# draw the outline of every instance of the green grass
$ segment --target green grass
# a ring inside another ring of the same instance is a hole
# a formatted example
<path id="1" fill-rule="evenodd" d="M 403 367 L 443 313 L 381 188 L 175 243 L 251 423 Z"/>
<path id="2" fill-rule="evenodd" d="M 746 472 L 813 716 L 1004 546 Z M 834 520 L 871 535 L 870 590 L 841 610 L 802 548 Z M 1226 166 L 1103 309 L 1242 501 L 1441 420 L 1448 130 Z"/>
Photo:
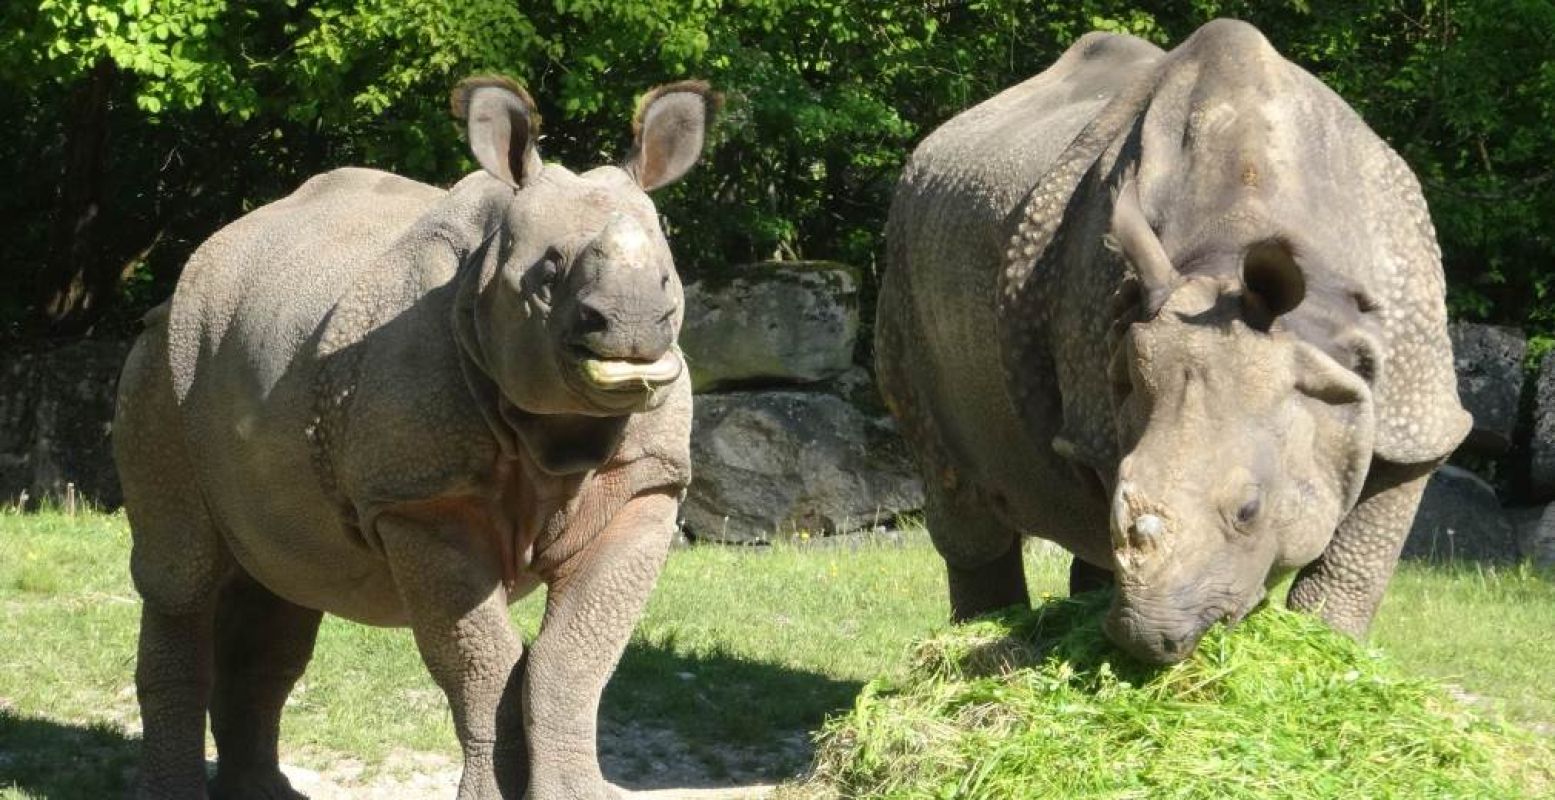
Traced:
<path id="1" fill-rule="evenodd" d="M 1433 681 L 1410 674 L 1390 659 L 1323 626 L 1313 618 L 1280 608 L 1264 609 L 1231 632 L 1217 625 L 1189 660 L 1164 670 L 1144 666 L 1111 647 L 1100 631 L 1110 594 L 1093 593 L 969 624 L 928 639 L 918 647 L 906 678 L 873 681 L 862 691 L 851 713 L 826 725 L 813 776 L 782 794 L 786 798 L 1109 798 L 1535 798 L 1555 789 L 1555 750 L 1528 732 L 1475 718 Z"/>
<path id="2" fill-rule="evenodd" d="M 905 547 L 740 549 L 698 548 L 674 552 L 601 707 L 606 720 L 644 722 L 680 737 L 713 772 L 741 745 L 761 759 L 760 773 L 777 780 L 804 766 L 794 754 L 768 747 L 773 738 L 816 729 L 827 715 L 849 710 L 860 688 L 875 677 L 905 678 L 910 644 L 943 628 L 947 613 L 942 565 L 920 532 Z M 122 516 L 0 515 L 0 787 L 16 783 L 28 795 L 0 789 L 0 796 L 103 797 L 122 787 L 138 728 L 132 681 L 138 602 L 127 575 L 128 535 Z M 1555 584 L 1525 571 L 1402 569 L 1375 628 L 1375 639 L 1407 672 L 1446 680 L 1486 700 L 1485 712 L 1532 724 L 1555 722 L 1555 693 L 1548 692 L 1548 666 L 1555 663 Z M 431 751 L 456 758 L 457 748 L 446 706 L 420 663 L 408 631 L 373 629 L 326 617 L 314 660 L 286 711 L 282 742 L 288 760 L 316 768 L 348 754 L 374 768 L 399 750 Z M 1033 548 L 1027 561 L 1033 595 L 1062 593 L 1068 562 L 1045 549 Z M 544 598 L 537 594 L 513 607 L 515 624 L 532 637 Z M 66 755 L 84 766 L 66 772 L 58 768 Z"/>
<path id="3" fill-rule="evenodd" d="M 1393 581 L 1373 629 L 1372 642 L 1412 670 L 1458 686 L 1498 708 L 1510 718 L 1555 734 L 1555 692 L 1550 673 L 1555 667 L 1555 575 L 1539 575 L 1527 567 L 1497 568 L 1472 565 L 1433 568 L 1405 563 Z"/>

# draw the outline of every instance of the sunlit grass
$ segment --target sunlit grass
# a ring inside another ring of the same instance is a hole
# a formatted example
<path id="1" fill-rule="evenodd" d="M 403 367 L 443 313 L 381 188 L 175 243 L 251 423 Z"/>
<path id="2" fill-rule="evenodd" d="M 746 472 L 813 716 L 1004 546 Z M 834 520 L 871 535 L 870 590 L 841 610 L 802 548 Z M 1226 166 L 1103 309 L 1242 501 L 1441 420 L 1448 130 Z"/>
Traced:
<path id="1" fill-rule="evenodd" d="M 910 644 L 944 628 L 948 612 L 942 565 L 920 530 L 899 545 L 877 543 L 851 547 L 696 548 L 674 551 L 602 706 L 606 720 L 646 720 L 685 739 L 694 757 L 715 764 L 731 743 L 761 751 L 775 737 L 816 729 L 826 716 L 850 709 L 860 688 L 875 677 L 905 678 Z M 54 797 L 106 797 L 90 779 L 117 788 L 124 763 L 130 763 L 138 720 L 132 681 L 139 603 L 127 576 L 129 537 L 122 515 L 0 514 L 0 713 L 0 784 L 48 779 Z M 1531 724 L 1555 722 L 1555 693 L 1548 692 L 1547 666 L 1555 663 L 1555 584 L 1525 570 L 1402 568 L 1374 631 L 1374 639 L 1407 673 L 1440 678 L 1486 699 L 1483 711 Z M 408 631 L 375 629 L 326 617 L 314 660 L 285 713 L 282 747 L 289 761 L 317 767 L 346 753 L 372 767 L 405 749 L 458 756 L 444 700 L 423 669 Z M 1026 558 L 1032 595 L 1063 594 L 1067 560 L 1033 543 Z M 111 733 L 119 748 L 64 778 L 56 773 L 60 751 L 104 752 L 103 736 Z M 538 628 L 542 591 L 514 606 L 515 624 L 530 638 Z M 805 766 L 792 755 L 772 750 L 764 773 L 777 780 Z"/>

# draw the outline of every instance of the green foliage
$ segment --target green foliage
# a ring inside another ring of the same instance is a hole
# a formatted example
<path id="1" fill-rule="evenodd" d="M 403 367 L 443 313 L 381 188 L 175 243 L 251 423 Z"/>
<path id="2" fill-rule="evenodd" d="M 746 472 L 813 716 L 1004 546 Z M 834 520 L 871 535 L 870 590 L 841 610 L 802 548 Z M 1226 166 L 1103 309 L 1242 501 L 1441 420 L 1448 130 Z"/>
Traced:
<path id="1" fill-rule="evenodd" d="M 137 278 L 127 311 L 165 294 L 192 247 L 225 221 L 287 192 L 308 175 L 345 163 L 375 166 L 446 185 L 472 166 L 446 109 L 447 88 L 471 72 L 504 72 L 528 84 L 543 108 L 546 156 L 578 167 L 616 160 L 626 151 L 632 98 L 653 83 L 693 76 L 708 78 L 730 98 L 709 162 L 659 199 L 684 271 L 773 257 L 837 259 L 864 267 L 868 299 L 894 179 L 915 142 L 949 116 L 1040 70 L 1088 29 L 1127 31 L 1168 46 L 1214 16 L 1240 16 L 1258 24 L 1283 51 L 1327 81 L 1403 153 L 1424 182 L 1446 253 L 1456 314 L 1555 330 L 1554 244 L 1540 222 L 1555 215 L 1555 183 L 1547 154 L 1555 150 L 1555 6 L 1544 0 L 1335 0 L 1128 2 L 1117 0 L 961 0 L 945 3 L 900 3 L 893 0 L 328 0 L 19 0 L 0 8 L 0 114 L 18 122 L 0 150 L 0 213 L 17 222 L 18 236 L 0 244 L 0 319 L 19 316 L 37 265 L 50 260 L 49 220 L 64 184 L 93 177 L 65 157 L 84 110 L 78 101 L 94 75 L 107 84 L 108 139 L 99 182 L 100 258 L 110 274 Z"/>

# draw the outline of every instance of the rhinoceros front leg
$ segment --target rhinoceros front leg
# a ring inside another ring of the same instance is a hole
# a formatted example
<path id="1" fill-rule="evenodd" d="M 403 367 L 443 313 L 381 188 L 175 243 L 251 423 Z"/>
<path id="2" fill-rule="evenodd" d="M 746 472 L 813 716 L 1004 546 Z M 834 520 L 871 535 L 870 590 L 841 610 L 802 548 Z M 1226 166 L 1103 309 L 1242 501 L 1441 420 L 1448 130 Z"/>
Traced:
<path id="1" fill-rule="evenodd" d="M 400 596 L 405 604 L 418 649 L 431 675 L 448 699 L 464 759 L 457 800 L 520 800 L 526 780 L 523 733 L 519 712 L 522 645 L 510 622 L 499 557 L 488 539 L 460 524 L 384 517 L 377 525 Z"/>
<path id="2" fill-rule="evenodd" d="M 601 776 L 596 750 L 596 725 L 601 692 L 621 655 L 660 572 L 672 538 L 677 500 L 668 494 L 651 494 L 633 498 L 609 521 L 596 539 L 562 565 L 550 586 L 542 627 L 530 651 L 524 689 L 524 717 L 529 738 L 531 779 L 527 800 L 612 800 L 621 794 Z"/>
<path id="3" fill-rule="evenodd" d="M 1030 606 L 1022 558 L 1022 536 L 999 520 L 979 497 L 979 493 L 967 487 L 948 488 L 931 485 L 927 491 L 925 515 L 932 542 L 946 563 L 952 621 L 963 622 L 984 614 L 1013 606 Z"/>
<path id="4" fill-rule="evenodd" d="M 1365 635 L 1381 602 L 1427 482 L 1437 463 L 1398 465 L 1378 461 L 1373 464 L 1357 505 L 1347 514 L 1321 558 L 1301 570 L 1288 595 L 1287 602 L 1290 608 L 1314 613 L 1337 630 L 1358 638 Z"/>

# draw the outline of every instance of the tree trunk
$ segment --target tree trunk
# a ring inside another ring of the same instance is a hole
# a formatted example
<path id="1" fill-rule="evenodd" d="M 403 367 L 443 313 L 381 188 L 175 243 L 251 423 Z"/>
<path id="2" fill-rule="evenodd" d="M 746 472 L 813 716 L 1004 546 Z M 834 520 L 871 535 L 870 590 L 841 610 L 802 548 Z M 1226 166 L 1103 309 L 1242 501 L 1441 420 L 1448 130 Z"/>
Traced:
<path id="1" fill-rule="evenodd" d="M 113 63 L 106 59 L 99 61 L 72 94 L 60 188 L 50 231 L 50 257 L 38 282 L 41 292 L 38 310 L 42 325 L 52 335 L 82 334 L 99 315 L 116 288 L 120 272 L 99 246 L 107 150 L 109 105 L 117 70 Z"/>

